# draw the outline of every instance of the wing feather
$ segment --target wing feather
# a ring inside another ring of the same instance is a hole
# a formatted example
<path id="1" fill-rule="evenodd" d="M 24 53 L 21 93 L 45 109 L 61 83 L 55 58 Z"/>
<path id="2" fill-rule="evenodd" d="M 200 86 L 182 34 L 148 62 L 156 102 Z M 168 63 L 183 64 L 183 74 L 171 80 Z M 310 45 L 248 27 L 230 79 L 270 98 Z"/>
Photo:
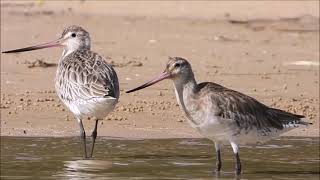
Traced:
<path id="1" fill-rule="evenodd" d="M 82 51 L 77 51 L 69 55 L 64 59 L 62 61 L 57 74 L 57 81 L 56 85 L 60 90 L 61 97 L 71 101 L 79 99 L 89 99 L 99 97 L 108 97 L 119 98 L 119 91 L 118 78 L 116 73 L 112 66 L 107 63 L 104 58 L 95 53 L 91 51 L 85 50 L 80 50 Z"/>
<path id="2" fill-rule="evenodd" d="M 251 97 L 236 91 L 229 89 L 217 84 L 208 82 L 199 84 L 199 88 L 200 94 L 210 94 L 212 100 L 211 101 L 217 109 L 215 114 L 219 116 L 223 119 L 229 119 L 233 120 L 238 127 L 246 129 L 254 127 L 260 129 L 268 127 L 271 128 L 283 129 L 283 125 L 292 122 L 300 122 L 300 120 L 303 116 L 290 113 L 281 110 L 270 108 Z"/>

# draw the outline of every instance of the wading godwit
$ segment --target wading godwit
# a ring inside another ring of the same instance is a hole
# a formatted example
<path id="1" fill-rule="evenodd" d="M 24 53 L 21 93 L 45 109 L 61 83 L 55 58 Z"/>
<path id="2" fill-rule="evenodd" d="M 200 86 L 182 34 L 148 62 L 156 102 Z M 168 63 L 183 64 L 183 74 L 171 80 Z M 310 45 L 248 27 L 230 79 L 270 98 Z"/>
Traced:
<path id="1" fill-rule="evenodd" d="M 304 116 L 294 114 L 277 109 L 271 108 L 259 102 L 253 98 L 241 93 L 211 82 L 197 83 L 190 65 L 187 60 L 179 57 L 170 58 L 163 73 L 156 78 L 134 89 L 127 91 L 128 93 L 145 88 L 165 79 L 169 79 L 173 80 L 177 100 L 180 106 L 184 111 L 191 126 L 197 130 L 205 137 L 213 141 L 215 145 L 217 157 L 216 158 L 216 171 L 221 171 L 221 166 L 220 145 L 226 143 L 230 143 L 233 150 L 236 162 L 235 172 L 238 176 L 241 172 L 241 165 L 239 155 L 239 145 L 266 141 L 280 134 L 300 125 L 307 125 L 308 123 L 301 121 Z"/>
<path id="2" fill-rule="evenodd" d="M 86 136 L 82 121 L 82 118 L 86 116 L 92 116 L 96 117 L 94 130 L 92 132 L 92 141 L 90 157 L 92 157 L 95 142 L 97 135 L 97 129 L 98 121 L 104 118 L 110 112 L 114 109 L 119 97 L 119 85 L 117 75 L 114 69 L 105 60 L 105 59 L 96 53 L 90 50 L 91 43 L 89 33 L 79 26 L 70 26 L 64 30 L 60 38 L 51 42 L 39 45 L 18 49 L 2 52 L 5 53 L 15 53 L 53 47 L 62 46 L 64 49 L 61 57 L 59 61 L 55 81 L 55 88 L 58 95 L 62 101 L 75 116 L 80 127 L 80 136 L 83 142 L 84 158 L 87 158 L 86 143 Z"/>

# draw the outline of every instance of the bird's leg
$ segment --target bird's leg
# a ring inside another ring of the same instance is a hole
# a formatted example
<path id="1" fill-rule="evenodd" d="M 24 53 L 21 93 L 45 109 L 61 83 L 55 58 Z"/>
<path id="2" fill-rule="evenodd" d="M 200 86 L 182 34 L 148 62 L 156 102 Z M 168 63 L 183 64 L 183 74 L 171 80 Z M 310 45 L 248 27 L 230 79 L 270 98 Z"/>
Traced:
<path id="1" fill-rule="evenodd" d="M 216 169 L 215 171 L 219 172 L 221 170 L 222 164 L 221 159 L 221 155 L 220 144 L 216 142 L 215 143 L 216 157 Z"/>
<path id="2" fill-rule="evenodd" d="M 241 162 L 239 156 L 239 154 L 237 153 L 235 154 L 236 162 L 236 169 L 235 170 L 237 175 L 240 175 L 241 173 Z"/>
<path id="3" fill-rule="evenodd" d="M 237 144 L 233 142 L 231 142 L 231 145 L 233 149 L 234 154 L 236 161 L 235 171 L 236 175 L 240 175 L 241 173 L 241 164 L 239 156 L 238 149 L 239 149 Z"/>
<path id="4" fill-rule="evenodd" d="M 97 135 L 97 128 L 98 120 L 95 121 L 95 126 L 93 131 L 92 132 L 92 136 L 91 134 L 92 138 L 92 144 L 90 157 L 92 157 L 94 148 L 95 142 Z"/>
<path id="5" fill-rule="evenodd" d="M 82 121 L 80 118 L 77 118 L 80 128 L 80 139 L 82 140 L 84 152 L 83 156 L 85 160 L 86 157 L 87 159 L 86 144 L 86 136 Z"/>

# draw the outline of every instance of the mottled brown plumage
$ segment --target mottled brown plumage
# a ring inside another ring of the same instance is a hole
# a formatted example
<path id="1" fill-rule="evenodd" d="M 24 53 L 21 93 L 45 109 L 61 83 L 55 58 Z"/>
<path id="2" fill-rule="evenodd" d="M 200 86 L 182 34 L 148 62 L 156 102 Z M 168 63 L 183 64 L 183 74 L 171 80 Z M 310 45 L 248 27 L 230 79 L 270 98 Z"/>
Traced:
<path id="1" fill-rule="evenodd" d="M 62 46 L 64 47 L 62 56 L 59 62 L 55 80 L 55 88 L 58 95 L 61 100 L 76 117 L 80 126 L 80 135 L 83 141 L 84 155 L 85 159 L 87 157 L 86 146 L 86 137 L 82 121 L 83 116 L 94 116 L 98 119 L 95 122 L 95 127 L 92 133 L 92 145 L 90 157 L 92 157 L 96 136 L 97 138 L 97 123 L 113 110 L 118 101 L 119 95 L 119 85 L 117 75 L 112 66 L 105 61 L 105 59 L 96 53 L 90 50 L 91 46 L 89 33 L 81 27 L 77 26 L 72 26 L 65 28 L 60 38 L 52 42 L 34 46 L 18 49 L 2 52 L 5 53 L 14 53 L 34 50 L 52 47 Z"/>
<path id="2" fill-rule="evenodd" d="M 64 58 L 59 64 L 57 73 L 56 78 L 56 88 L 59 89 L 59 97 L 64 101 L 75 101 L 80 99 L 83 100 L 88 100 L 93 98 L 104 97 L 110 97 L 118 99 L 119 97 L 119 92 L 118 79 L 116 73 L 112 67 L 99 55 L 89 50 L 77 50 Z"/>
<path id="3" fill-rule="evenodd" d="M 269 128 L 275 128 L 281 130 L 284 128 L 283 126 L 290 123 L 299 123 L 300 119 L 304 117 L 304 116 L 294 114 L 271 108 L 259 102 L 255 99 L 242 93 L 226 88 L 218 84 L 209 82 L 205 82 L 197 85 L 196 92 L 198 98 L 206 96 L 211 96 L 211 103 L 215 103 L 216 110 L 214 109 L 216 115 L 222 118 L 227 119 L 233 119 L 240 128 L 249 129 L 253 127 L 258 129 Z"/>
<path id="4" fill-rule="evenodd" d="M 236 160 L 236 173 L 240 175 L 241 169 L 241 165 L 238 153 L 238 145 L 243 144 L 261 142 L 268 140 L 301 124 L 304 125 L 308 124 L 301 120 L 304 116 L 294 114 L 277 109 L 271 108 L 259 102 L 255 99 L 244 94 L 227 88 L 215 83 L 207 82 L 197 84 L 191 66 L 186 59 L 178 57 L 173 58 L 169 58 L 165 71 L 158 77 L 134 89 L 127 91 L 129 93 L 149 86 L 167 78 L 172 79 L 174 84 L 177 100 L 183 111 L 184 111 L 191 126 L 204 136 L 214 141 L 217 153 L 217 170 L 220 171 L 221 167 L 220 148 L 220 144 L 228 142 L 232 145 Z"/>

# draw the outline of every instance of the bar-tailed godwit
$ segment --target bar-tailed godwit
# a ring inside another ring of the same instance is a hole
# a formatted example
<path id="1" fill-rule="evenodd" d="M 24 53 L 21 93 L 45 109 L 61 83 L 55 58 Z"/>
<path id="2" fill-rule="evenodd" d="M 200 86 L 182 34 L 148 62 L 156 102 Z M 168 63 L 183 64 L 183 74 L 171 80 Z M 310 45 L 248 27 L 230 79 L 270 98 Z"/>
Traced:
<path id="1" fill-rule="evenodd" d="M 84 158 L 87 158 L 86 143 L 86 136 L 82 121 L 83 117 L 88 116 L 92 116 L 96 117 L 94 130 L 92 132 L 92 141 L 90 157 L 92 157 L 95 142 L 97 135 L 97 130 L 98 120 L 102 120 L 109 113 L 113 110 L 118 101 L 119 95 L 119 85 L 117 75 L 115 71 L 110 64 L 108 64 L 102 56 L 90 50 L 91 46 L 90 37 L 88 32 L 79 26 L 71 26 L 63 30 L 62 36 L 58 39 L 49 43 L 18 49 L 2 52 L 5 53 L 15 53 L 59 46 L 64 47 L 62 55 L 59 61 L 55 81 L 55 86 L 56 92 L 61 100 L 71 112 L 75 115 L 80 127 L 80 136 L 83 142 Z"/>
<path id="2" fill-rule="evenodd" d="M 251 143 L 263 142 L 300 125 L 305 125 L 309 124 L 301 120 L 304 116 L 294 114 L 277 109 L 271 108 L 259 102 L 255 99 L 239 92 L 227 88 L 215 83 L 207 82 L 197 84 L 191 66 L 187 60 L 179 57 L 170 58 L 163 73 L 159 76 L 144 84 L 126 92 L 128 93 L 145 88 L 165 79 L 169 79 L 173 80 L 177 101 L 184 112 L 191 126 L 197 130 L 205 137 L 213 141 L 215 145 L 217 158 L 216 159 L 216 170 L 220 172 L 221 168 L 220 145 L 226 143 L 230 143 L 233 150 L 236 162 L 235 172 L 238 176 L 241 172 L 241 165 L 239 155 L 239 145 Z"/>

